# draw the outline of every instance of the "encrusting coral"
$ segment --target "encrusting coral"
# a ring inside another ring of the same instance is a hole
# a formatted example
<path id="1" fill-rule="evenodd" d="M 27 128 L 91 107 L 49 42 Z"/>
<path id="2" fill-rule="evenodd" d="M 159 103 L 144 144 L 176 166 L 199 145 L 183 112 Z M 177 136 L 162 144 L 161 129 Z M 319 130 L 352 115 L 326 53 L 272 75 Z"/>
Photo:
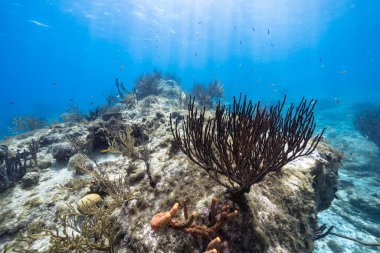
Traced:
<path id="1" fill-rule="evenodd" d="M 178 220 L 172 218 L 177 214 L 179 207 L 179 203 L 175 203 L 169 211 L 163 212 L 158 213 L 152 217 L 151 222 L 151 227 L 154 231 L 164 227 L 169 227 L 175 229 L 181 230 L 187 233 L 191 234 L 195 236 L 199 236 L 210 241 L 221 228 L 225 223 L 237 217 L 238 213 L 238 210 L 229 211 L 229 205 L 224 205 L 218 214 L 216 208 L 218 201 L 216 198 L 213 198 L 211 204 L 209 218 L 209 222 L 208 226 L 202 225 L 194 224 L 195 219 L 198 215 L 197 212 L 192 212 L 190 217 L 188 213 L 187 203 L 185 200 L 184 207 L 184 220 Z"/>

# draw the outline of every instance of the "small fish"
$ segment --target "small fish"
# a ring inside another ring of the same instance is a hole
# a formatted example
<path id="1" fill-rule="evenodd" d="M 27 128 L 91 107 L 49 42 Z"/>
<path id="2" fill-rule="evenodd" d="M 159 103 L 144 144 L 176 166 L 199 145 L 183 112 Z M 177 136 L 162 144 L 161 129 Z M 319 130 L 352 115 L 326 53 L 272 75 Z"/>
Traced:
<path id="1" fill-rule="evenodd" d="M 272 44 L 274 43 L 269 43 L 271 44 L 271 47 L 275 46 Z"/>
<path id="2" fill-rule="evenodd" d="M 320 56 L 319 59 L 320 63 L 322 60 Z"/>
<path id="3" fill-rule="evenodd" d="M 371 152 L 372 151 L 368 152 L 368 154 L 370 157 L 377 157 L 377 154 L 375 152 Z M 366 136 L 367 137 L 367 136 Z M 368 138 L 367 139 L 368 139 Z"/>
<path id="4" fill-rule="evenodd" d="M 104 149 L 99 151 L 101 153 L 108 153 L 112 150 L 108 149 Z"/>
<path id="5" fill-rule="evenodd" d="M 14 105 L 15 103 L 16 102 L 13 101 L 9 102 L 9 105 Z"/>
<path id="6" fill-rule="evenodd" d="M 337 103 L 341 103 L 340 99 L 336 97 L 335 96 L 334 101 Z"/>
<path id="7" fill-rule="evenodd" d="M 342 70 L 337 73 L 342 74 L 347 74 L 349 72 L 345 70 Z"/>
<path id="8" fill-rule="evenodd" d="M 118 95 L 115 97 L 119 98 L 122 96 L 120 95 Z"/>
<path id="9" fill-rule="evenodd" d="M 57 84 L 56 83 L 52 83 L 52 86 L 57 86 Z"/>
<path id="10" fill-rule="evenodd" d="M 71 103 L 73 101 L 75 100 L 72 98 L 70 98 Z"/>
<path id="11" fill-rule="evenodd" d="M 268 36 L 270 34 L 270 30 L 268 28 L 267 32 Z"/>
<path id="12" fill-rule="evenodd" d="M 203 21 L 199 21 L 198 24 L 201 24 L 202 22 Z"/>
<path id="13" fill-rule="evenodd" d="M 90 102 L 89 105 L 94 105 L 94 102 Z"/>
<path id="14" fill-rule="evenodd" d="M 125 69 L 125 65 L 123 64 L 122 64 L 119 69 L 119 71 L 123 71 Z"/>
<path id="15" fill-rule="evenodd" d="M 240 44 L 241 46 L 242 42 L 240 39 Z"/>
<path id="16" fill-rule="evenodd" d="M 194 51 L 194 56 L 198 56 L 199 55 L 195 52 Z"/>
<path id="17" fill-rule="evenodd" d="M 252 29 L 253 33 L 255 30 L 253 26 Z"/>

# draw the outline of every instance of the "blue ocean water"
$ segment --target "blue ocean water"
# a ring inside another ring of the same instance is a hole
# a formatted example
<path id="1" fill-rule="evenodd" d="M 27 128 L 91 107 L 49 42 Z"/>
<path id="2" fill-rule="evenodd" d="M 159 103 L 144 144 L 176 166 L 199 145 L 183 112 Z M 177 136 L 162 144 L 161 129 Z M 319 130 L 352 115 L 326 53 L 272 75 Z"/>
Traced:
<path id="1" fill-rule="evenodd" d="M 32 115 L 54 121 L 69 107 L 76 104 L 83 113 L 105 102 L 105 94 L 113 90 L 115 77 L 123 80 L 130 89 L 138 76 L 156 69 L 165 73 L 173 73 L 180 78 L 182 87 L 189 91 L 195 82 L 208 82 L 215 79 L 221 80 L 224 87 L 226 102 L 234 95 L 247 94 L 250 98 L 268 101 L 280 99 L 287 93 L 290 101 L 299 101 L 302 96 L 319 99 L 317 110 L 319 127 L 327 127 L 327 139 L 347 154 L 370 150 L 356 156 L 358 160 L 372 159 L 367 154 L 378 154 L 378 148 L 359 134 L 352 125 L 357 105 L 365 103 L 378 103 L 380 99 L 380 21 L 379 17 L 380 1 L 374 0 L 361 1 L 355 0 L 318 1 L 284 0 L 251 1 L 213 0 L 120 1 L 112 0 L 58 0 L 10 1 L 0 0 L 0 137 L 12 134 L 11 118 L 23 115 Z M 353 181 L 358 192 L 364 187 L 348 171 L 346 181 Z M 325 217 L 326 222 L 333 215 L 339 215 L 339 207 L 334 207 L 337 212 Z M 347 136 L 352 136 L 352 143 L 342 143 Z M 378 237 L 370 232 L 363 231 L 369 236 Z M 378 226 L 379 220 L 374 220 L 372 225 Z M 357 231 L 363 227 L 353 226 Z M 374 192 L 380 188 L 373 187 Z M 326 248 L 320 252 L 328 252 Z"/>

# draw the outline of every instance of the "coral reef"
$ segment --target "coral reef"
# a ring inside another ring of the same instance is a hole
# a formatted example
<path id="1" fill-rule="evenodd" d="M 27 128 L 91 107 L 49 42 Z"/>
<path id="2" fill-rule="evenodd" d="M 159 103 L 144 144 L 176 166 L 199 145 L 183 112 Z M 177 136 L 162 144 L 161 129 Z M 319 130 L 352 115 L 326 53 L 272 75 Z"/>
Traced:
<path id="1" fill-rule="evenodd" d="M 32 116 L 22 116 L 18 117 L 15 117 L 12 119 L 13 129 L 14 132 L 21 132 L 39 129 L 46 125 L 47 122 L 43 119 L 38 117 Z"/>
<path id="2" fill-rule="evenodd" d="M 90 123 L 85 121 L 80 123 L 62 122 L 3 141 L 0 147 L 0 161 L 3 165 L 8 156 L 6 150 L 27 150 L 27 173 L 37 173 L 39 177 L 38 184 L 34 179 L 36 174 L 29 174 L 33 187 L 24 188 L 21 183 L 1 193 L 2 207 L 0 211 L 0 250 L 26 252 L 69 252 L 76 248 L 78 252 L 173 252 L 189 253 L 212 252 L 312 252 L 316 223 L 317 205 L 328 206 L 336 186 L 337 172 L 340 156 L 324 142 L 310 155 L 300 157 L 286 164 L 282 170 L 267 174 L 262 180 L 252 186 L 250 192 L 245 194 L 245 201 L 236 206 L 224 192 L 225 188 L 213 180 L 205 170 L 201 170 L 182 152 L 177 152 L 180 147 L 173 141 L 168 118 L 169 114 L 181 124 L 187 120 L 182 116 L 189 112 L 179 105 L 178 97 L 184 94 L 173 80 L 159 80 L 157 94 L 143 97 L 131 108 L 118 105 L 109 108 L 107 112 Z M 183 210 L 182 218 L 173 214 L 167 225 L 153 231 L 150 223 L 152 217 L 163 210 L 168 210 L 179 201 Z M 112 141 L 122 146 L 124 141 L 117 139 L 121 131 L 134 139 L 128 145 L 133 146 L 135 155 L 124 155 L 125 151 L 109 152 Z M 60 155 L 64 163 L 56 163 L 57 152 L 53 152 L 53 147 L 64 142 L 71 150 Z M 38 167 L 28 147 L 32 140 L 37 140 L 30 146 L 33 151 L 38 143 Z M 88 201 L 79 201 L 88 195 L 97 197 Z M 194 209 L 197 214 L 188 212 Z M 225 220 L 227 216 L 234 219 Z M 206 110 L 205 115 L 211 114 Z"/>
<path id="3" fill-rule="evenodd" d="M 137 79 L 133 88 L 133 92 L 139 100 L 149 95 L 158 95 L 158 88 L 161 77 L 161 73 L 157 71 L 154 71 L 154 72 L 147 74 L 141 76 Z"/>
<path id="4" fill-rule="evenodd" d="M 216 108 L 214 117 L 206 120 L 204 108 L 199 111 L 194 106 L 194 99 L 188 104 L 188 115 L 180 128 L 177 120 L 174 124 L 171 119 L 171 130 L 175 141 L 182 151 L 195 163 L 206 171 L 218 183 L 237 195 L 249 192 L 251 186 L 263 180 L 269 172 L 280 170 L 284 165 L 297 158 L 311 154 L 314 150 L 322 137 L 323 131 L 312 140 L 315 127 L 313 112 L 315 104 L 314 100 L 309 101 L 302 99 L 298 106 L 291 105 L 283 118 L 282 112 L 286 98 L 274 106 L 261 108 L 260 102 L 254 105 L 244 97 L 243 101 L 234 97 L 233 105 L 228 109 L 219 102 Z M 308 147 L 308 140 L 312 141 Z"/>
<path id="5" fill-rule="evenodd" d="M 69 107 L 66 112 L 60 115 L 60 117 L 62 121 L 67 123 L 71 122 L 73 123 L 78 122 L 82 122 L 84 118 L 82 114 L 79 111 L 78 105 L 76 105 L 74 104 Z"/>
<path id="6" fill-rule="evenodd" d="M 220 81 L 217 80 L 210 82 L 207 86 L 201 83 L 196 83 L 193 87 L 191 91 L 191 93 L 200 105 L 208 108 L 212 108 L 213 106 L 213 100 L 224 97 L 223 96 L 223 87 L 220 82 Z M 182 101 L 182 97 L 180 97 L 180 102 Z"/>

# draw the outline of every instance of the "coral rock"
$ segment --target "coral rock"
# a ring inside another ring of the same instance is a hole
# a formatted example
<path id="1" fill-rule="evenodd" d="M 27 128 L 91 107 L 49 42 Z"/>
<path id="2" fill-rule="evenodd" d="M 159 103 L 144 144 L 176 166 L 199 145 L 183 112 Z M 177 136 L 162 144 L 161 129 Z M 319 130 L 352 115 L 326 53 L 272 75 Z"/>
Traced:
<path id="1" fill-rule="evenodd" d="M 91 208 L 95 207 L 98 203 L 102 201 L 101 195 L 93 193 L 85 196 L 81 199 L 79 200 L 78 205 L 78 211 L 82 213 L 90 213 Z"/>
<path id="2" fill-rule="evenodd" d="M 30 172 L 26 174 L 25 175 L 22 179 L 22 180 L 21 184 L 23 188 L 27 188 L 33 186 L 33 185 L 37 185 L 39 182 L 39 174 L 36 172 Z"/>
<path id="3" fill-rule="evenodd" d="M 69 158 L 75 154 L 75 150 L 66 142 L 62 143 L 59 143 L 52 146 L 52 154 L 55 159 L 59 162 L 65 162 L 69 160 Z"/>

